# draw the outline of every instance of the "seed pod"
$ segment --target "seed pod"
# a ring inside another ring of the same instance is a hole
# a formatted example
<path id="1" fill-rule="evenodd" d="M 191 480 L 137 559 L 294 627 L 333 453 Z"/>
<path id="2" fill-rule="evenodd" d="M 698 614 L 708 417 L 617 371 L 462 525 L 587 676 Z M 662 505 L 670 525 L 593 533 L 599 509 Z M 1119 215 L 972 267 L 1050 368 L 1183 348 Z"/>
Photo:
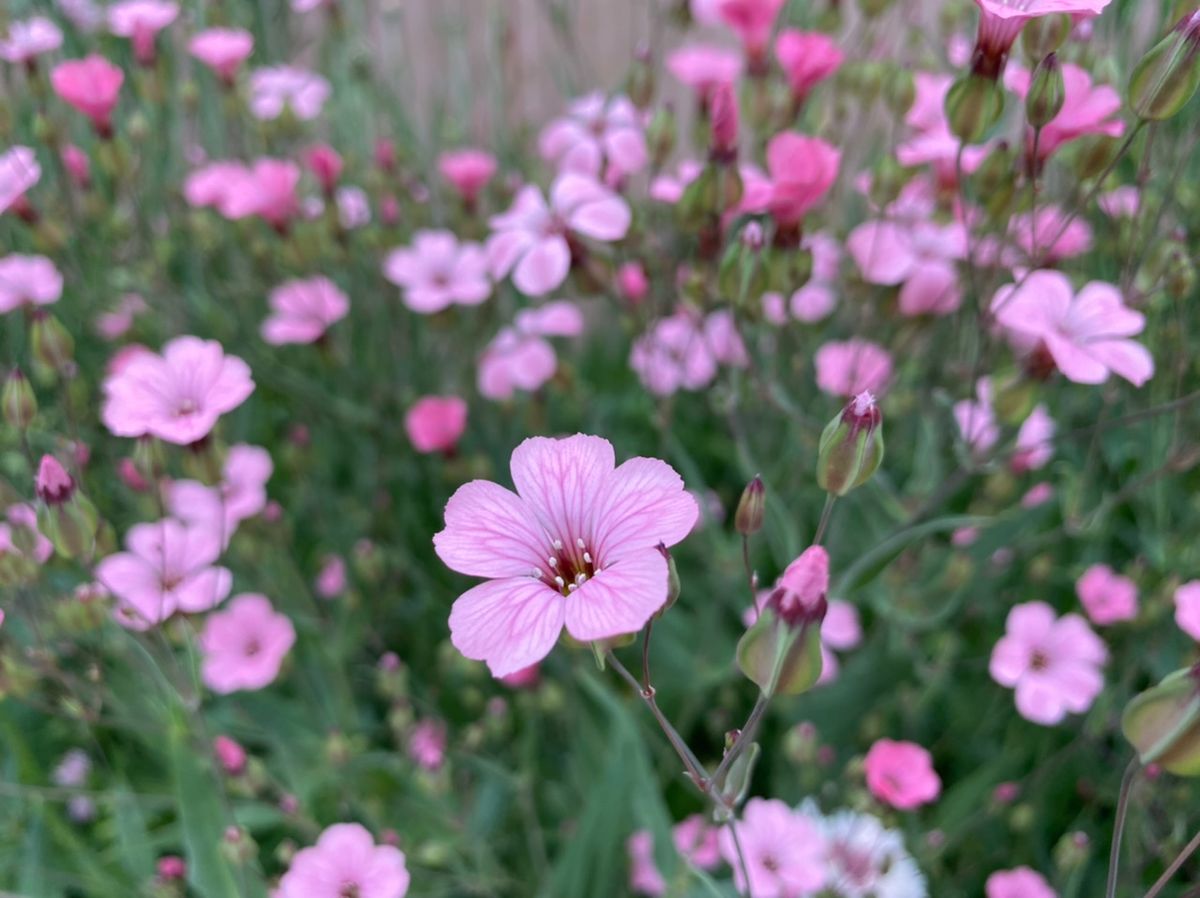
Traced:
<path id="1" fill-rule="evenodd" d="M 1055 53 L 1050 53 L 1039 64 L 1033 74 L 1026 100 L 1026 120 L 1035 129 L 1043 128 L 1056 118 L 1063 108 L 1065 101 L 1065 86 L 1061 66 Z"/>
<path id="2" fill-rule="evenodd" d="M 980 142 L 986 134 L 999 120 L 1003 112 L 1004 91 L 997 81 L 980 74 L 973 73 L 958 79 L 951 87 L 945 100 L 945 110 L 951 132 L 963 142 L 968 144 Z"/>
<path id="3" fill-rule="evenodd" d="M 1136 66 L 1129 82 L 1129 102 L 1140 119 L 1150 121 L 1161 121 L 1176 115 L 1192 97 L 1200 85 L 1200 8 L 1183 17 L 1169 34 L 1146 54 Z"/>
<path id="4" fill-rule="evenodd" d="M 1167 676 L 1156 686 L 1139 694 L 1127 705 L 1122 717 L 1122 730 L 1126 738 L 1137 749 L 1142 764 L 1155 764 L 1176 775 L 1187 777 L 1200 776 L 1200 664 L 1190 668 L 1177 671 Z"/>
<path id="5" fill-rule="evenodd" d="M 28 380 L 19 369 L 14 369 L 6 379 L 0 399 L 4 421 L 10 426 L 18 430 L 25 430 L 37 414 L 36 396 Z"/>

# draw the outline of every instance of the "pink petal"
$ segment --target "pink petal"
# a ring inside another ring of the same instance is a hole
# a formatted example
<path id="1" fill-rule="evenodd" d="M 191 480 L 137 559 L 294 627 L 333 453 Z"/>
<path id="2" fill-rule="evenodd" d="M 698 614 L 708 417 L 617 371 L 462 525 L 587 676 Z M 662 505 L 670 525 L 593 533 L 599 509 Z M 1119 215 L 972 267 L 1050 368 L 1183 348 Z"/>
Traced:
<path id="1" fill-rule="evenodd" d="M 560 286 L 566 278 L 570 267 L 570 251 L 566 240 L 560 236 L 550 236 L 537 240 L 517 265 L 513 275 L 513 281 L 519 290 L 529 296 L 542 296 Z"/>
<path id="2" fill-rule="evenodd" d="M 699 508 L 693 496 L 685 490 L 682 478 L 666 463 L 658 459 L 637 457 L 628 460 L 614 470 L 594 502 L 592 537 L 597 557 L 605 560 L 605 564 L 623 556 L 661 543 L 672 546 L 683 540 L 692 530 L 699 515 Z"/>
<path id="3" fill-rule="evenodd" d="M 510 462 L 512 477 L 518 493 L 536 515 L 551 537 L 567 543 L 591 536 L 590 529 L 597 497 L 601 494 L 614 470 L 615 462 L 613 447 L 607 440 L 593 436 L 577 434 L 563 439 L 539 437 L 528 438 L 514 449 Z"/>
<path id="4" fill-rule="evenodd" d="M 1030 602 L 1012 607 L 1006 619 L 1006 631 L 1008 636 L 1013 637 L 1027 644 L 1043 639 L 1051 632 L 1056 622 L 1056 616 L 1052 607 L 1044 602 Z"/>
<path id="5" fill-rule="evenodd" d="M 614 195 L 582 204 L 567 216 L 567 223 L 575 231 L 600 241 L 614 241 L 622 239 L 626 234 L 631 222 L 631 212 L 625 201 L 619 197 Z"/>
<path id="6" fill-rule="evenodd" d="M 657 549 L 651 548 L 622 558 L 586 582 L 566 600 L 566 627 L 571 636 L 580 641 L 593 641 L 639 631 L 667 600 L 667 561 Z"/>
<path id="7" fill-rule="evenodd" d="M 493 675 L 499 677 L 518 671 L 543 659 L 553 648 L 561 632 L 564 620 L 564 597 L 541 581 L 528 577 L 488 581 L 464 593 L 452 606 L 449 622 L 452 643 L 465 657 L 486 662 Z"/>
<path id="8" fill-rule="evenodd" d="M 1017 709 L 1021 715 L 1032 722 L 1047 725 L 1053 725 L 1062 721 L 1066 715 L 1067 710 L 1062 697 L 1057 688 L 1042 675 L 1028 674 L 1017 683 L 1015 696 Z"/>
<path id="9" fill-rule="evenodd" d="M 916 261 L 911 242 L 904 229 L 896 223 L 884 221 L 871 221 L 858 226 L 848 236 L 846 246 L 859 268 L 863 278 L 869 283 L 881 285 L 895 285 L 905 280 L 909 275 Z"/>
<path id="10" fill-rule="evenodd" d="M 1154 375 L 1155 367 L 1152 355 L 1144 346 L 1134 340 L 1107 340 L 1109 341 L 1089 342 L 1086 346 L 1086 350 L 1090 355 L 1119 376 L 1140 387 Z"/>
<path id="11" fill-rule="evenodd" d="M 550 541 L 524 500 L 510 491 L 492 482 L 476 480 L 459 487 L 447 504 L 445 513 L 446 527 L 434 536 L 434 546 L 439 557 L 452 569 L 471 576 L 500 578 L 532 575 L 534 568 L 544 567 L 550 548 Z"/>
<path id="12" fill-rule="evenodd" d="M 1042 334 L 1042 339 L 1062 374 L 1073 382 L 1087 384 L 1099 384 L 1107 379 L 1109 372 L 1108 368 L 1090 353 L 1091 346 L 1082 347 L 1055 333 Z"/>
<path id="13" fill-rule="evenodd" d="M 994 648 L 989 663 L 989 675 L 999 684 L 1010 688 L 1016 685 L 1029 666 L 1031 655 L 1029 646 L 1015 637 L 1007 636 L 999 641 Z"/>

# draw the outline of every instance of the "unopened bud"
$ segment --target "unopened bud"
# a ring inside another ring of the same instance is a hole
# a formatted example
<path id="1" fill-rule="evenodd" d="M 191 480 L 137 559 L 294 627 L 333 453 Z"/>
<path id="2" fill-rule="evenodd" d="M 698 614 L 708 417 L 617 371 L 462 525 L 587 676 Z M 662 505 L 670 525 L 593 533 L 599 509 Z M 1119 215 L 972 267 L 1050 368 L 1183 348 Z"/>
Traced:
<path id="1" fill-rule="evenodd" d="M 4 420 L 10 426 L 19 430 L 27 429 L 37 413 L 36 397 L 29 381 L 19 369 L 14 369 L 6 379 L 0 399 Z"/>
<path id="2" fill-rule="evenodd" d="M 729 164 L 735 161 L 737 157 L 739 130 L 739 117 L 738 102 L 731 84 L 722 82 L 713 90 L 710 101 L 710 159 L 720 164 Z"/>
<path id="3" fill-rule="evenodd" d="M 35 359 L 47 368 L 60 373 L 69 368 L 73 361 L 74 343 L 73 339 L 58 319 L 53 315 L 43 311 L 38 311 L 33 314 L 31 333 L 32 351 Z"/>
<path id="4" fill-rule="evenodd" d="M 675 604 L 681 592 L 681 583 L 674 559 L 665 544 L 659 543 L 657 548 L 666 560 L 668 569 L 667 597 L 662 607 L 657 614 L 660 616 Z"/>
<path id="5" fill-rule="evenodd" d="M 735 530 L 744 536 L 748 536 L 758 532 L 763 527 L 765 508 L 765 489 L 761 477 L 756 475 L 745 488 L 741 497 L 735 513 Z"/>
<path id="6" fill-rule="evenodd" d="M 1003 112 L 1004 94 L 1002 87 L 995 80 L 979 74 L 972 73 L 958 79 L 951 87 L 946 97 L 945 106 L 946 115 L 952 134 L 965 143 L 971 144 L 980 142 L 991 127 L 998 122 Z"/>
<path id="7" fill-rule="evenodd" d="M 666 105 L 655 111 L 646 128 L 646 141 L 654 168 L 659 168 L 667 161 L 675 147 L 677 136 L 677 124 L 674 112 L 670 105 Z"/>
<path id="8" fill-rule="evenodd" d="M 1180 670 L 1167 676 L 1156 686 L 1138 695 L 1126 706 L 1121 723 L 1123 734 L 1135 748 L 1142 764 L 1154 764 L 1176 775 L 1187 777 L 1200 776 L 1200 663 L 1192 668 Z"/>
<path id="9" fill-rule="evenodd" d="M 817 474 L 818 485 L 833 495 L 842 496 L 868 481 L 881 464 L 884 453 L 881 413 L 872 393 L 865 391 L 854 398 L 824 429 L 819 444 Z"/>
<path id="10" fill-rule="evenodd" d="M 1056 52 L 1066 40 L 1072 28 L 1070 15 L 1063 13 L 1040 16 L 1026 22 L 1022 30 L 1021 38 L 1023 47 L 1027 57 L 1031 63 L 1044 59 L 1048 54 Z"/>
<path id="11" fill-rule="evenodd" d="M 1200 8 L 1183 17 L 1169 34 L 1146 54 L 1134 69 L 1129 86 L 1129 100 L 1136 114 L 1143 120 L 1160 121 L 1176 115 L 1192 97 L 1200 85 Z"/>
<path id="12" fill-rule="evenodd" d="M 71 499 L 75 492 L 75 484 L 73 479 L 57 459 L 47 453 L 40 461 L 35 482 L 35 490 L 38 497 L 47 505 L 54 506 L 63 504 Z"/>
<path id="13" fill-rule="evenodd" d="M 1063 108 L 1065 101 L 1065 88 L 1062 68 L 1055 53 L 1049 53 L 1038 65 L 1033 73 L 1026 99 L 1026 117 L 1029 124 L 1036 129 L 1043 128 L 1056 118 Z"/>

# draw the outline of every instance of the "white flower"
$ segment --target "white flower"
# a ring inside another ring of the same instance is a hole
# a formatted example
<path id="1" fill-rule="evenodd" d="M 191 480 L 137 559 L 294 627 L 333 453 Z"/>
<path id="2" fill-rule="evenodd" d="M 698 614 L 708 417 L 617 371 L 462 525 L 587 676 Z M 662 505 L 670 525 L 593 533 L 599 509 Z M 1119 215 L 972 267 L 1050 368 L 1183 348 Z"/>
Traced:
<path id="1" fill-rule="evenodd" d="M 822 816 L 812 799 L 805 801 L 799 810 L 815 822 L 825 839 L 827 876 L 826 889 L 840 898 L 929 898 L 925 878 L 904 845 L 903 836 L 897 831 L 888 829 L 873 815 L 848 811 L 840 811 L 828 816 Z"/>

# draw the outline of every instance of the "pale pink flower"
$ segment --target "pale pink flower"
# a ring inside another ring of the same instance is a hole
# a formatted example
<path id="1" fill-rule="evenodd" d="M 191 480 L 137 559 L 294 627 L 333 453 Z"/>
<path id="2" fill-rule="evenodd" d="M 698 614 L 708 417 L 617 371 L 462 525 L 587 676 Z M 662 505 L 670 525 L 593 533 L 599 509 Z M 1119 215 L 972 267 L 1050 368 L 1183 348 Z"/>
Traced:
<path id="1" fill-rule="evenodd" d="M 98 30 L 104 22 L 104 13 L 101 7 L 93 0 L 56 0 L 57 7 L 76 29 L 89 34 Z"/>
<path id="2" fill-rule="evenodd" d="M 1042 482 L 1031 487 L 1022 498 L 1020 503 L 1023 508 L 1034 508 L 1046 503 L 1052 499 L 1054 495 L 1054 488 L 1050 483 Z"/>
<path id="3" fill-rule="evenodd" d="M 292 860 L 289 870 L 280 880 L 278 898 L 344 898 L 348 895 L 356 895 L 360 898 L 403 898 L 408 892 L 410 876 L 406 868 L 404 853 L 392 845 L 376 845 L 370 833 L 361 824 L 343 824 L 332 825 L 324 831 L 314 846 L 299 851 Z"/>
<path id="4" fill-rule="evenodd" d="M 40 565 L 46 563 L 54 553 L 53 544 L 37 527 L 37 511 L 34 506 L 26 503 L 13 503 L 4 512 L 4 520 L 0 522 L 0 556 L 6 553 L 11 553 L 31 560 Z M 26 540 L 14 533 L 14 529 L 28 531 L 27 536 L 32 539 Z M 17 547 L 17 542 L 26 547 L 25 551 Z"/>
<path id="5" fill-rule="evenodd" d="M 176 612 L 195 613 L 208 610 L 219 604 L 229 594 L 233 577 L 228 569 L 214 566 L 222 547 L 218 534 L 205 527 L 192 527 L 171 517 L 156 522 L 134 525 L 126 535 L 126 551 L 108 556 L 98 563 L 95 573 L 97 580 L 117 598 L 130 626 L 143 629 L 167 619 Z"/>
<path id="6" fill-rule="evenodd" d="M 158 33 L 169 25 L 179 16 L 179 4 L 165 0 L 121 0 L 107 9 L 109 31 L 114 35 L 131 39 L 136 60 L 143 65 L 152 64 L 155 58 L 154 42 Z"/>
<path id="7" fill-rule="evenodd" d="M 985 377 L 979 379 L 976 384 L 976 400 L 960 400 L 954 404 L 953 414 L 963 441 L 973 454 L 981 456 L 986 454 L 995 446 L 1000 436 L 1000 427 L 995 415 L 993 404 L 993 392 L 990 378 Z"/>
<path id="8" fill-rule="evenodd" d="M 1122 101 L 1118 92 L 1109 85 L 1093 85 L 1091 75 L 1084 69 L 1069 63 L 1061 64 L 1064 87 L 1064 104 L 1057 116 L 1040 130 L 1037 141 L 1037 162 L 1045 162 L 1061 145 L 1091 134 L 1101 134 L 1119 138 L 1125 131 L 1124 121 L 1114 117 L 1121 111 Z M 1005 80 L 1010 89 L 1024 99 L 1028 93 L 1031 79 L 1030 71 L 1013 66 L 1006 74 Z M 1031 129 L 1027 142 L 1031 156 L 1033 149 L 1033 133 Z"/>
<path id="9" fill-rule="evenodd" d="M 734 823 L 746 865 L 744 870 L 739 858 L 739 852 L 729 826 L 722 827 L 719 836 L 721 854 L 734 871 L 734 881 L 738 891 L 752 894 L 757 898 L 796 898 L 816 892 L 823 886 L 826 876 L 824 861 L 824 840 L 818 829 L 808 817 L 792 810 L 783 800 L 756 798 L 749 799 L 743 810 L 741 819 Z"/>
<path id="10" fill-rule="evenodd" d="M 429 771 L 438 771 L 444 763 L 447 743 L 447 733 L 446 726 L 442 721 L 431 719 L 416 722 L 409 735 L 407 747 L 409 757 L 422 768 Z"/>
<path id="11" fill-rule="evenodd" d="M 629 887 L 633 893 L 657 898 L 666 894 L 667 884 L 655 861 L 653 836 L 651 832 L 643 829 L 632 834 L 626 841 L 626 850 L 630 864 Z"/>
<path id="12" fill-rule="evenodd" d="M 57 302 L 61 295 L 63 286 L 63 277 L 50 259 L 44 256 L 14 253 L 0 258 L 0 315 L 24 307 L 42 306 Z"/>
<path id="13" fill-rule="evenodd" d="M 271 290 L 268 301 L 273 313 L 261 324 L 261 333 L 264 340 L 273 345 L 313 343 L 321 339 L 329 327 L 344 317 L 349 311 L 349 298 L 334 282 L 322 275 L 306 279 L 289 281 Z"/>
<path id="14" fill-rule="evenodd" d="M 24 194 L 40 180 L 41 169 L 34 152 L 30 147 L 17 145 L 0 154 L 0 214 L 23 201 Z"/>
<path id="15" fill-rule="evenodd" d="M 132 437 L 152 435 L 168 442 L 183 445 L 194 443 L 208 435 L 221 415 L 239 407 L 254 390 L 249 368 L 240 358 L 225 355 L 219 343 L 185 335 L 168 342 L 160 355 L 144 350 L 131 357 L 119 371 L 109 375 L 103 385 L 105 398 L 100 417 L 107 428 L 116 435 Z"/>
<path id="16" fill-rule="evenodd" d="M 711 824 L 705 815 L 697 813 L 689 816 L 674 826 L 672 832 L 672 839 L 677 851 L 694 866 L 704 870 L 712 870 L 720 864 L 721 860 L 717 827 Z"/>
<path id="17" fill-rule="evenodd" d="M 717 9 L 722 21 L 739 36 L 754 68 L 756 64 L 760 64 L 778 13 L 786 0 L 719 0 Z"/>
<path id="18" fill-rule="evenodd" d="M 799 99 L 805 98 L 814 86 L 834 74 L 842 64 L 844 55 L 834 38 L 821 32 L 807 32 L 796 29 L 785 29 L 779 33 L 775 43 L 775 54 L 795 97 Z"/>
<path id="19" fill-rule="evenodd" d="M 240 523 L 261 513 L 267 504 L 266 484 L 273 472 L 273 463 L 269 452 L 262 447 L 238 444 L 230 447 L 223 466 L 221 482 L 211 487 L 194 480 L 174 480 L 166 489 L 166 505 L 171 515 L 188 524 L 221 535 L 223 545 L 227 546 Z"/>
<path id="20" fill-rule="evenodd" d="M 545 338 L 551 336 L 568 337 L 581 335 L 585 321 L 577 307 L 565 300 L 546 304 L 536 309 L 527 309 L 518 314 L 512 326 L 504 328 L 488 345 L 479 360 L 477 382 L 481 394 L 493 400 L 508 400 L 517 390 L 532 392 L 541 388 L 554 374 L 557 368 L 557 357 L 553 347 Z"/>
<path id="21" fill-rule="evenodd" d="M 244 748 L 232 738 L 222 734 L 215 737 L 213 741 L 213 752 L 225 773 L 231 776 L 237 776 L 245 771 L 247 760 L 247 754 Z"/>
<path id="22" fill-rule="evenodd" d="M 62 32 L 54 22 L 43 16 L 33 16 L 28 19 L 9 22 L 7 38 L 0 40 L 0 58 L 12 63 L 32 64 L 36 57 L 59 48 L 63 39 Z"/>
<path id="23" fill-rule="evenodd" d="M 958 223 L 942 224 L 920 217 L 869 221 L 856 227 L 847 238 L 846 247 L 856 262 L 865 282 L 882 285 L 902 285 L 898 299 L 901 314 L 908 316 L 927 314 L 942 315 L 954 312 L 961 304 L 962 295 L 955 263 L 966 256 L 967 238 L 965 229 Z"/>
<path id="24" fill-rule="evenodd" d="M 459 194 L 466 206 L 473 206 L 481 192 L 497 171 L 497 161 L 492 154 L 484 150 L 472 148 L 465 148 L 457 150 L 443 152 L 438 159 L 438 169 L 440 174 Z"/>
<path id="25" fill-rule="evenodd" d="M 211 185 L 215 193 L 215 204 L 222 215 L 233 220 L 254 216 L 260 217 L 280 232 L 285 231 L 289 223 L 299 212 L 299 203 L 296 190 L 301 177 L 299 166 L 293 161 L 264 157 L 256 160 L 251 167 L 230 167 L 225 163 L 217 163 L 219 174 L 228 179 L 222 184 Z"/>
<path id="26" fill-rule="evenodd" d="M 1105 214 L 1112 218 L 1135 218 L 1140 208 L 1140 192 L 1137 187 L 1130 185 L 1122 185 L 1097 197 L 1097 204 Z"/>
<path id="27" fill-rule="evenodd" d="M 455 396 L 425 396 L 420 399 L 407 411 L 404 421 L 406 432 L 416 451 L 423 453 L 451 453 L 465 429 L 467 417 L 467 404 L 462 398 Z"/>
<path id="28" fill-rule="evenodd" d="M 1052 726 L 1062 721 L 1068 713 L 1084 713 L 1103 688 L 1102 668 L 1108 656 L 1105 646 L 1080 615 L 1070 613 L 1058 618 L 1047 603 L 1036 601 L 1014 606 L 1007 617 L 1006 634 L 996 645 L 990 658 L 989 673 L 998 684 L 1016 689 L 1016 706 L 1019 713 L 1031 722 Z"/>
<path id="29" fill-rule="evenodd" d="M 344 558 L 338 555 L 326 555 L 318 574 L 314 586 L 317 595 L 325 599 L 334 599 L 340 595 L 346 590 L 348 581 L 347 574 L 347 568 Z"/>
<path id="30" fill-rule="evenodd" d="M 1055 421 L 1049 414 L 1044 405 L 1038 404 L 1021 425 L 1016 442 L 1016 451 L 1010 460 L 1010 465 L 1015 473 L 1024 473 L 1044 467 L 1052 457 L 1054 449 L 1053 441 L 1057 428 Z"/>
<path id="31" fill-rule="evenodd" d="M 474 242 L 460 242 L 449 230 L 421 230 L 414 234 L 412 244 L 392 251 L 384 261 L 383 271 L 386 278 L 404 290 L 404 302 L 411 310 L 423 314 L 433 314 L 456 304 L 472 306 L 480 304 L 491 296 L 492 286 L 488 276 L 488 264 L 484 249 Z"/>
<path id="32" fill-rule="evenodd" d="M 818 388 L 833 396 L 853 397 L 865 391 L 876 395 L 884 391 L 892 375 L 892 360 L 890 354 L 878 344 L 856 338 L 842 342 L 827 342 L 818 349 L 814 359 Z"/>
<path id="33" fill-rule="evenodd" d="M 675 167 L 674 174 L 667 172 L 657 175 L 650 183 L 648 194 L 654 201 L 675 205 L 682 197 L 688 185 L 698 177 L 703 169 L 703 165 L 699 162 L 689 159 L 683 159 Z"/>
<path id="34" fill-rule="evenodd" d="M 493 232 L 487 244 L 487 255 L 493 276 L 499 280 L 512 272 L 513 282 L 522 293 L 531 296 L 542 296 L 560 286 L 565 280 L 570 269 L 572 255 L 568 235 L 580 235 L 604 242 L 618 241 L 625 236 L 631 221 L 631 211 L 624 200 L 595 180 L 582 174 L 568 172 L 558 175 L 551 188 L 549 205 L 537 187 L 528 184 L 519 190 L 509 211 L 489 219 Z"/>
<path id="35" fill-rule="evenodd" d="M 941 791 L 941 781 L 933 767 L 931 755 L 922 746 L 909 742 L 880 739 L 874 743 L 865 758 L 866 782 L 872 794 L 879 800 L 899 810 L 911 810 L 936 800 Z"/>
<path id="36" fill-rule="evenodd" d="M 1112 0 L 976 0 L 981 14 L 972 69 L 985 77 L 997 78 L 1002 74 L 1010 50 L 1027 21 L 1035 18 L 1061 13 L 1086 13 L 1094 15 L 1100 14 Z"/>
<path id="37" fill-rule="evenodd" d="M 275 612 L 268 598 L 260 594 L 247 593 L 234 596 L 224 609 L 208 616 L 199 640 L 201 654 L 201 677 L 206 686 L 219 694 L 262 689 L 277 678 L 282 663 L 295 641 L 295 631 L 289 617 Z"/>
<path id="38" fill-rule="evenodd" d="M 219 207 L 232 186 L 239 182 L 247 176 L 246 166 L 239 162 L 226 160 L 218 160 L 206 164 L 190 172 L 184 180 L 183 189 L 184 197 L 188 204 L 194 207 Z"/>
<path id="39" fill-rule="evenodd" d="M 1089 618 L 1095 625 L 1102 626 L 1135 619 L 1138 611 L 1138 588 L 1131 579 L 1115 573 L 1109 565 L 1097 564 L 1088 568 L 1076 583 L 1076 593 Z"/>
<path id="40" fill-rule="evenodd" d="M 302 13 L 314 11 L 324 7 L 332 8 L 335 0 L 291 0 L 291 7 L 294 12 Z"/>
<path id="41" fill-rule="evenodd" d="M 126 293 L 119 301 L 116 307 L 108 311 L 99 313 L 96 317 L 94 324 L 97 333 L 104 339 L 111 342 L 116 340 L 125 335 L 132 327 L 136 316 L 147 311 L 148 307 L 140 295 L 133 293 Z"/>
<path id="42" fill-rule="evenodd" d="M 194 35 L 189 42 L 188 47 L 190 54 L 212 70 L 214 74 L 227 84 L 232 84 L 238 69 L 253 51 L 254 45 L 253 35 L 241 28 L 209 28 Z"/>
<path id="43" fill-rule="evenodd" d="M 767 145 L 767 165 L 772 187 L 767 209 L 781 226 L 793 226 L 799 223 L 805 214 L 825 197 L 836 179 L 840 167 L 841 155 L 838 150 L 819 138 L 808 137 L 794 132 L 784 132 L 774 136 Z"/>
<path id="44" fill-rule="evenodd" d="M 119 99 L 119 93 L 125 77 L 123 71 L 100 55 L 92 54 L 84 59 L 66 61 L 58 64 L 51 72 L 51 82 L 54 90 L 63 101 L 90 118 L 97 133 L 103 137 L 111 136 L 111 114 Z"/>
<path id="45" fill-rule="evenodd" d="M 1180 629 L 1200 643 L 1200 580 L 1193 580 L 1179 586 L 1174 593 L 1175 615 L 1175 620 Z"/>
<path id="46" fill-rule="evenodd" d="M 643 335 L 634 342 L 630 357 L 630 364 L 647 390 L 659 396 L 668 396 L 679 390 L 700 390 L 709 385 L 717 374 L 719 363 L 713 348 L 709 343 L 702 318 L 692 310 L 682 307 L 672 315 L 659 320 Z"/>
<path id="47" fill-rule="evenodd" d="M 688 9 L 692 17 L 699 25 L 716 26 L 722 23 L 719 7 L 723 0 L 687 0 Z"/>
<path id="48" fill-rule="evenodd" d="M 639 171 L 647 165 L 648 155 L 642 124 L 637 110 L 627 96 L 619 95 L 608 99 L 599 91 L 571 102 L 565 115 L 547 125 L 540 134 L 538 145 L 540 155 L 546 160 L 556 164 L 560 172 L 573 172 L 598 178 L 603 172 L 603 165 L 607 163 L 608 173 L 618 178 Z"/>
<path id="49" fill-rule="evenodd" d="M 503 676 L 545 658 L 565 628 L 576 641 L 589 642 L 639 631 L 667 599 L 667 563 L 658 545 L 673 546 L 689 534 L 699 513 L 695 500 L 683 489 L 683 481 L 671 467 L 658 459 L 634 458 L 616 468 L 612 444 L 601 438 L 579 434 L 565 439 L 529 438 L 514 450 L 510 464 L 516 494 L 488 481 L 474 481 L 459 488 L 446 506 L 446 528 L 434 537 L 435 550 L 448 567 L 468 575 L 493 578 L 461 595 L 450 613 L 451 642 L 468 658 L 486 661 L 494 676 Z"/>
<path id="50" fill-rule="evenodd" d="M 344 230 L 348 231 L 363 227 L 371 222 L 371 212 L 370 201 L 366 193 L 362 188 L 352 185 L 344 185 L 336 189 L 334 197 L 338 215 L 339 226 Z"/>
<path id="51" fill-rule="evenodd" d="M 678 80 L 693 91 L 701 104 L 707 104 L 716 88 L 721 85 L 733 85 L 742 74 L 743 62 L 740 55 L 722 47 L 700 44 L 695 44 L 678 48 L 667 55 L 665 65 L 668 71 Z"/>
<path id="52" fill-rule="evenodd" d="M 839 670 L 839 660 L 834 651 L 848 651 L 858 647 L 862 639 L 862 629 L 857 609 L 851 604 L 843 600 L 830 600 L 827 605 L 826 614 L 821 623 L 822 667 L 819 683 L 826 684 L 836 680 Z"/>
<path id="53" fill-rule="evenodd" d="M 297 119 L 304 121 L 315 119 L 320 113 L 331 92 L 330 83 L 319 74 L 299 67 L 284 65 L 257 68 L 250 75 L 250 110 L 255 117 L 261 120 L 277 119 L 288 108 Z"/>
<path id="54" fill-rule="evenodd" d="M 1101 282 L 1090 282 L 1076 295 L 1068 278 L 1058 271 L 1042 270 L 1029 273 L 1019 285 L 1011 284 L 1001 288 L 992 299 L 991 309 L 998 323 L 1024 342 L 1035 345 L 1035 353 L 1044 352 L 1067 378 L 1077 383 L 1102 384 L 1112 372 L 1140 387 L 1154 375 L 1154 363 L 1148 349 L 1130 338 L 1144 330 L 1145 318 L 1141 313 L 1127 307 L 1117 287 Z"/>
<path id="55" fill-rule="evenodd" d="M 1010 221 L 1009 236 L 1023 255 L 1015 257 L 1001 256 L 1001 263 L 1014 266 L 1026 259 L 1042 264 L 1050 265 L 1063 259 L 1079 256 L 1091 249 L 1093 241 L 1092 229 L 1088 223 L 1078 216 L 1071 218 L 1060 207 L 1048 205 L 1038 209 L 1036 216 L 1026 213 L 1014 216 Z M 978 261 L 986 261 L 986 245 L 979 256 Z"/>
<path id="56" fill-rule="evenodd" d="M 986 898 L 1057 898 L 1057 894 L 1050 886 L 1042 875 L 1028 867 L 1021 867 L 1011 870 L 994 872 L 988 878 L 985 885 Z"/>

